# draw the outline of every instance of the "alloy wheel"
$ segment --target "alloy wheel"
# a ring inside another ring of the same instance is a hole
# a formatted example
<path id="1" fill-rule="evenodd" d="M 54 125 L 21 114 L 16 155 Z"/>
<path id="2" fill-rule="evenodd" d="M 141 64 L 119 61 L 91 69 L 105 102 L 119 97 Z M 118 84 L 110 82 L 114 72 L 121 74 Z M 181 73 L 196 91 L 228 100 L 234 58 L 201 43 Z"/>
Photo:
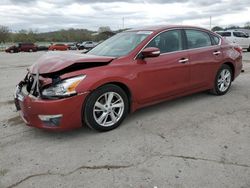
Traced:
<path id="1" fill-rule="evenodd" d="M 218 77 L 217 83 L 218 87 L 218 89 L 221 91 L 219 92 L 224 92 L 230 87 L 231 79 L 231 72 L 227 69 L 223 69 L 220 73 Z"/>
<path id="2" fill-rule="evenodd" d="M 124 104 L 125 106 L 123 99 L 118 93 L 114 92 L 107 92 L 103 94 L 96 100 L 93 110 L 93 115 L 96 122 L 100 125 L 106 127 L 112 126 L 117 122 L 119 121 L 123 114 L 124 110 Z"/>

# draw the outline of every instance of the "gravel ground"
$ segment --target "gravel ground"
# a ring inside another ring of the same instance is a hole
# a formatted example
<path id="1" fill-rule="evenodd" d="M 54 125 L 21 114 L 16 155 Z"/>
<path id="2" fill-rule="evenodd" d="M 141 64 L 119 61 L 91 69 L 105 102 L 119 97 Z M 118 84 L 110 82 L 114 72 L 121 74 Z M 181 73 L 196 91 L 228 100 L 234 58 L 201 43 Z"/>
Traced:
<path id="1" fill-rule="evenodd" d="M 44 131 L 29 127 L 24 124 L 15 110 L 13 102 L 13 94 L 15 86 L 19 80 L 23 78 L 26 72 L 26 68 L 45 52 L 9 54 L 1 52 L 0 57 L 0 155 L 0 188 L 11 187 L 27 188 L 32 187 L 55 187 L 122 188 L 164 188 L 168 187 L 181 188 L 206 188 L 250 188 L 250 57 L 250 53 L 244 52 L 244 72 L 236 79 L 227 95 L 219 97 L 204 93 L 200 93 L 152 106 L 138 111 L 128 117 L 120 127 L 110 132 L 100 133 L 84 128 L 68 132 L 57 133 Z"/>

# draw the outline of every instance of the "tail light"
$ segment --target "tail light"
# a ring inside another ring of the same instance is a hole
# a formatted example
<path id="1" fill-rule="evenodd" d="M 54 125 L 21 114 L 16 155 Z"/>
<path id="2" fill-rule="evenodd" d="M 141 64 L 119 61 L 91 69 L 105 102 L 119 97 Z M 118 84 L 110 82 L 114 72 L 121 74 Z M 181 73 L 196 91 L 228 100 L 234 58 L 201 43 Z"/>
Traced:
<path id="1" fill-rule="evenodd" d="M 233 48 L 241 54 L 242 54 L 242 51 L 243 53 L 242 47 L 238 46 L 234 46 Z"/>

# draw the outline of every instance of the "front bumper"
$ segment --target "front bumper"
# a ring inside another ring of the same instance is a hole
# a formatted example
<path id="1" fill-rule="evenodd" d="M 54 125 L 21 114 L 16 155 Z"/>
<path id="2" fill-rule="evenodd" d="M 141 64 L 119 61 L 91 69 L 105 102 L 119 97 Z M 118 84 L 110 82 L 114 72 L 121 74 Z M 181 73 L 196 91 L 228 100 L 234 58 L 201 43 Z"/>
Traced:
<path id="1" fill-rule="evenodd" d="M 18 111 L 20 109 L 20 115 L 26 124 L 33 127 L 50 130 L 56 130 L 60 131 L 73 129 L 82 127 L 82 108 L 83 104 L 88 92 L 70 97 L 61 99 L 42 99 L 23 92 L 26 88 L 18 86 L 15 93 L 15 103 Z M 42 121 L 39 117 L 44 116 L 53 116 L 58 114 L 62 115 L 58 125 L 52 125 L 46 121 Z"/>

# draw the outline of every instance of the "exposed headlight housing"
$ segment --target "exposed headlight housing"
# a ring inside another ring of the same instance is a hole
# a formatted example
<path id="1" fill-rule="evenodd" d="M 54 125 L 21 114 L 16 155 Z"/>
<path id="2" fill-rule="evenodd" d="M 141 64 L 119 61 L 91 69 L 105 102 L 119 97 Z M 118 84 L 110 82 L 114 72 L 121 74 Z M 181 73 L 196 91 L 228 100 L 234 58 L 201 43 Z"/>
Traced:
<path id="1" fill-rule="evenodd" d="M 50 98 L 51 97 L 65 97 L 70 96 L 76 94 L 76 90 L 75 90 L 78 85 L 82 80 L 86 78 L 86 75 L 81 75 L 79 76 L 63 80 L 60 82 L 47 88 L 42 91 L 42 96 Z"/>

